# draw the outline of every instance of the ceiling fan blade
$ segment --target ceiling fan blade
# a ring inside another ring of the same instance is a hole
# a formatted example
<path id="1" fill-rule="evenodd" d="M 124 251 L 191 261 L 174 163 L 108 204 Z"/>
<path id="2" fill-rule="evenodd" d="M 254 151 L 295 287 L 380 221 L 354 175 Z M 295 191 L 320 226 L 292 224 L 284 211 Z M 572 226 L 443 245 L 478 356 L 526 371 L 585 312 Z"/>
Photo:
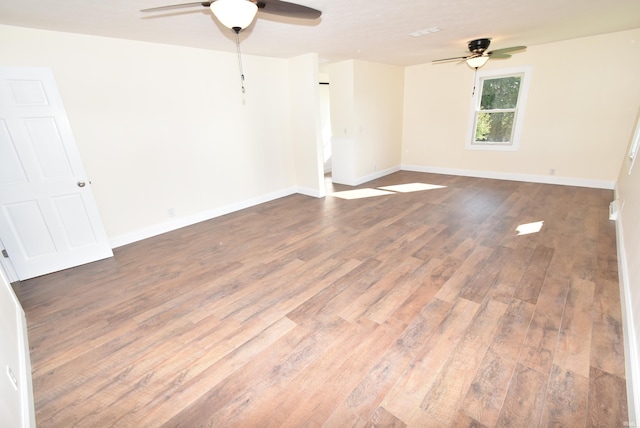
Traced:
<path id="1" fill-rule="evenodd" d="M 454 61 L 461 61 L 466 59 L 470 57 L 464 56 L 462 57 L 457 57 L 441 59 L 435 60 L 431 62 L 434 63 L 438 63 Z"/>
<path id="2" fill-rule="evenodd" d="M 316 19 L 321 16 L 322 12 L 313 8 L 297 4 L 279 0 L 258 0 L 256 2 L 259 12 L 288 17 L 306 19 Z"/>
<path id="3" fill-rule="evenodd" d="M 301 5 L 280 0 L 249 0 L 254 2 L 258 6 L 258 10 L 265 13 L 282 16 L 305 19 L 316 19 L 320 17 L 322 12 L 313 8 Z M 210 1 L 196 2 L 168 5 L 144 9 L 140 12 L 153 12 L 174 9 L 201 6 L 207 8 L 216 0 Z"/>
<path id="4" fill-rule="evenodd" d="M 150 8 L 144 9 L 140 12 L 152 12 L 166 10 L 182 8 L 198 6 L 207 7 L 211 5 L 212 1 L 208 2 L 195 2 L 179 4 L 169 5 Z"/>
<path id="5" fill-rule="evenodd" d="M 515 47 L 511 47 L 494 50 L 495 51 L 488 52 L 488 54 L 494 56 L 495 58 L 495 54 L 501 54 L 505 53 L 518 51 L 523 50 L 527 48 L 526 46 L 513 46 Z"/>
<path id="6" fill-rule="evenodd" d="M 506 53 L 489 53 L 486 55 L 489 55 L 491 59 L 504 59 L 511 58 L 511 55 Z"/>

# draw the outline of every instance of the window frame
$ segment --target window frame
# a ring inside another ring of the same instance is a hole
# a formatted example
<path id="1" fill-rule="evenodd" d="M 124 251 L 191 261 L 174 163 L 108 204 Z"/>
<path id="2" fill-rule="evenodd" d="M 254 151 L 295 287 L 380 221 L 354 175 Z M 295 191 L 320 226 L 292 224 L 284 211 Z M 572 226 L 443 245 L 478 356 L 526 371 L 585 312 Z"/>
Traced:
<path id="1" fill-rule="evenodd" d="M 465 146 L 467 150 L 511 151 L 519 150 L 520 139 L 523 126 L 528 95 L 532 72 L 532 66 L 520 66 L 500 69 L 478 71 L 475 75 L 474 80 L 475 93 L 473 95 L 471 102 L 468 124 L 468 129 Z M 475 142 L 477 113 L 482 111 L 480 107 L 482 92 L 482 82 L 486 79 L 494 79 L 515 76 L 521 76 L 517 105 L 515 109 L 500 109 L 484 111 L 490 113 L 508 112 L 515 111 L 511 140 L 510 143 L 479 143 Z"/>

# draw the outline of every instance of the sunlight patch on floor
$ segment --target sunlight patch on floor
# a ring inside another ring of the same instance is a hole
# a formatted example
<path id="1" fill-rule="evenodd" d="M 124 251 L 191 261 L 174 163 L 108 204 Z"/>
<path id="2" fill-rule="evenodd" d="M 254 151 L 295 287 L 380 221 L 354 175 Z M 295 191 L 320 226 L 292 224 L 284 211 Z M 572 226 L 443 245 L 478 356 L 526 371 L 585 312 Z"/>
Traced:
<path id="1" fill-rule="evenodd" d="M 522 224 L 517 227 L 516 230 L 518 233 L 518 235 L 524 235 L 529 234 L 536 233 L 540 231 L 543 225 L 544 221 L 538 221 L 540 222 L 535 222 L 526 224 Z"/>
<path id="2" fill-rule="evenodd" d="M 332 196 L 344 199 L 357 199 L 401 193 L 430 190 L 435 189 L 444 188 L 447 186 L 436 185 L 424 183 L 410 183 L 398 185 L 386 186 L 376 188 L 367 188 L 330 193 L 329 196 Z"/>
<path id="3" fill-rule="evenodd" d="M 390 191 L 404 193 L 442 188 L 447 186 L 436 185 L 424 183 L 407 183 L 409 184 L 404 184 L 388 186 L 380 187 L 380 189 L 388 190 Z"/>

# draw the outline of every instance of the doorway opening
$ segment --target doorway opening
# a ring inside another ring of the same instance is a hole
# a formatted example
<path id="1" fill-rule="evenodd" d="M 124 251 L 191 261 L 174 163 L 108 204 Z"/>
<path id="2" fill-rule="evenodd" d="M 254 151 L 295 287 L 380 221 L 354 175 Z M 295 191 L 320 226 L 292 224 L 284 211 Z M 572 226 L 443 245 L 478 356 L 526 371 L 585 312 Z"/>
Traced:
<path id="1" fill-rule="evenodd" d="M 329 82 L 319 82 L 320 94 L 320 118 L 323 153 L 323 165 L 325 177 L 331 174 L 331 163 L 332 159 L 331 144 L 331 131 L 330 108 L 330 101 Z"/>

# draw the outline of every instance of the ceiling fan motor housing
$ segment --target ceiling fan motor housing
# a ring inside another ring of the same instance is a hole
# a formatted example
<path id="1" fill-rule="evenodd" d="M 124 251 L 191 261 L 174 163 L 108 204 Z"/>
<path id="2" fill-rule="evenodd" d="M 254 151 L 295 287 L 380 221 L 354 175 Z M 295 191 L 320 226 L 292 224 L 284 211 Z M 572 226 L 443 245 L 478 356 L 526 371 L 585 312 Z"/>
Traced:
<path id="1" fill-rule="evenodd" d="M 486 38 L 482 38 L 484 39 L 478 39 L 468 42 L 468 48 L 471 53 L 477 54 L 481 54 L 489 47 L 490 43 L 490 39 Z"/>

